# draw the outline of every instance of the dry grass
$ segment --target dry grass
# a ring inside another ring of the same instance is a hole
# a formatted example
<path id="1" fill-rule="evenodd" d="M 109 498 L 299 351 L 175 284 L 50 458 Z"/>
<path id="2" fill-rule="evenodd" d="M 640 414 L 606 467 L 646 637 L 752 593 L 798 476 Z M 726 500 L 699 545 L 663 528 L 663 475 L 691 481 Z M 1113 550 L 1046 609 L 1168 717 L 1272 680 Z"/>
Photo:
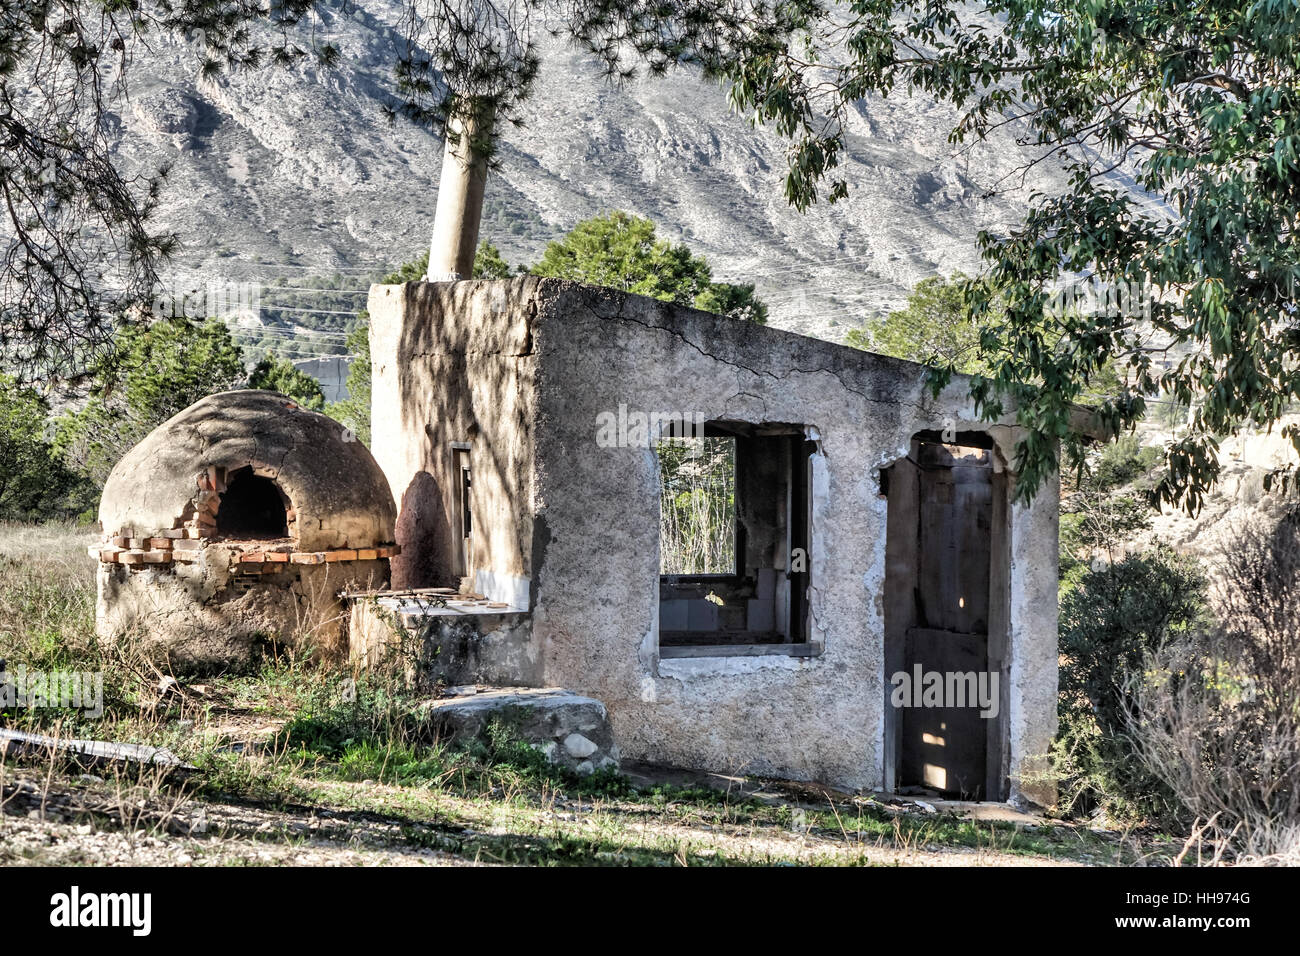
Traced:
<path id="1" fill-rule="evenodd" d="M 69 524 L 22 525 L 0 522 L 0 658 L 69 661 L 83 654 L 94 659 L 95 562 L 86 554 L 86 549 L 99 535 L 91 528 Z"/>
<path id="2" fill-rule="evenodd" d="M 1295 865 L 1300 861 L 1300 645 L 1300 514 L 1274 522 L 1257 521 L 1236 526 L 1221 558 L 1222 573 L 1216 595 L 1220 622 L 1205 633 L 1186 636 L 1150 656 L 1144 673 L 1132 679 L 1135 708 L 1130 720 L 1133 737 L 1146 764 L 1175 792 L 1196 822 L 1180 859 L 1204 864 L 1229 862 Z"/>
<path id="3" fill-rule="evenodd" d="M 189 778 L 148 768 L 74 766 L 56 754 L 0 762 L 0 863 L 217 865 L 224 864 L 484 863 L 623 865 L 818 864 L 963 865 L 1131 862 L 1137 852 L 1126 844 L 1068 827 L 1015 828 L 885 807 L 865 797 L 810 797 L 801 791 L 773 801 L 666 784 L 635 786 L 607 775 L 580 779 L 558 772 L 529 747 L 505 736 L 465 749 L 450 749 L 425 736 L 420 698 L 383 673 L 348 685 L 348 675 L 293 660 L 272 661 L 257 675 L 219 677 L 157 693 L 157 680 L 122 647 L 99 648 L 93 639 L 94 565 L 84 549 L 93 532 L 69 526 L 22 527 L 0 525 L 0 629 L 5 653 L 32 666 L 102 669 L 113 696 L 103 720 L 91 722 L 58 712 L 4 714 L 5 724 L 33 720 L 43 733 L 160 745 L 200 768 Z"/>

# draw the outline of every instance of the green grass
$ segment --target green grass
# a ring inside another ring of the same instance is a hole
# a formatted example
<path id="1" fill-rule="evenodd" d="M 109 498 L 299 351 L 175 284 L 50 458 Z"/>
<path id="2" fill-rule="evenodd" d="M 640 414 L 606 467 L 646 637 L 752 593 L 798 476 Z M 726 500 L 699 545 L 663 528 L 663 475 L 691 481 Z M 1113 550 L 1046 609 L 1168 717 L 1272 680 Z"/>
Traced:
<path id="1" fill-rule="evenodd" d="M 122 648 L 100 648 L 93 637 L 94 563 L 85 555 L 86 529 L 67 526 L 0 526 L 0 655 L 30 668 L 104 670 L 108 713 L 97 723 L 53 711 L 6 713 L 2 720 L 86 736 L 163 745 L 200 769 L 184 784 L 154 779 L 112 782 L 119 801 L 182 802 L 212 809 L 247 807 L 303 819 L 323 811 L 358 826 L 381 825 L 400 846 L 434 849 L 466 860 L 537 865 L 609 865 L 874 864 L 942 848 L 978 858 L 981 853 L 1094 862 L 1133 862 L 1134 845 L 1073 827 L 1045 825 L 1036 829 L 969 821 L 943 815 L 902 814 L 867 797 L 835 798 L 798 793 L 773 801 L 705 788 L 637 787 L 610 771 L 582 777 L 552 764 L 499 721 L 482 740 L 453 747 L 435 736 L 419 697 L 384 675 L 352 676 L 301 660 L 271 660 L 257 674 L 212 677 L 160 702 L 149 691 L 156 677 Z M 226 839 L 257 842 L 302 840 L 273 828 L 267 832 L 237 832 Z M 49 778 L 77 788 L 74 770 L 50 766 Z"/>

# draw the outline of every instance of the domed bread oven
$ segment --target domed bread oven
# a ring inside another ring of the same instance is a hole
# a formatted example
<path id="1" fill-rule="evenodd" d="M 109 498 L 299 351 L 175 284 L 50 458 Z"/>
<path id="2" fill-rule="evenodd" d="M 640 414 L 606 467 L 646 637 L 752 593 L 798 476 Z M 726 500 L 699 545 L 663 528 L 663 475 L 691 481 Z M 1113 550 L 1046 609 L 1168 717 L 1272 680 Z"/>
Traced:
<path id="1" fill-rule="evenodd" d="M 154 430 L 116 465 L 105 484 L 99 512 L 104 541 L 91 552 L 98 561 L 97 632 L 102 640 L 138 640 L 145 651 L 188 671 L 248 666 L 273 646 L 335 659 L 346 652 L 345 619 L 339 591 L 387 586 L 394 539 L 395 508 L 387 480 L 367 448 L 336 422 L 271 391 L 240 390 L 205 397 Z"/>

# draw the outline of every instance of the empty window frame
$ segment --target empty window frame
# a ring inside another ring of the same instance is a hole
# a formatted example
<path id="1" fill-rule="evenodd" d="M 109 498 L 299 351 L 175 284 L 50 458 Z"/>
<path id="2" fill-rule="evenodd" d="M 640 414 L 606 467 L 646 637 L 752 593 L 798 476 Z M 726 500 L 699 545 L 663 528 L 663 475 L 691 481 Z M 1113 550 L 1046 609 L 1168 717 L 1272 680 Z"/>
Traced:
<path id="1" fill-rule="evenodd" d="M 470 446 L 466 443 L 454 443 L 451 452 L 452 543 L 452 561 L 454 574 L 462 577 L 470 574 L 471 542 L 474 525 L 472 502 L 472 480 Z"/>
<path id="2" fill-rule="evenodd" d="M 660 471 L 660 574 L 673 576 L 736 575 L 735 437 L 726 435 L 700 437 L 665 437 L 656 446 Z"/>
<path id="3" fill-rule="evenodd" d="M 806 440 L 803 425 L 706 422 L 703 437 L 663 439 L 658 446 L 661 479 L 660 650 L 663 657 L 745 653 L 796 653 L 807 649 L 807 609 L 810 456 L 816 444 Z"/>

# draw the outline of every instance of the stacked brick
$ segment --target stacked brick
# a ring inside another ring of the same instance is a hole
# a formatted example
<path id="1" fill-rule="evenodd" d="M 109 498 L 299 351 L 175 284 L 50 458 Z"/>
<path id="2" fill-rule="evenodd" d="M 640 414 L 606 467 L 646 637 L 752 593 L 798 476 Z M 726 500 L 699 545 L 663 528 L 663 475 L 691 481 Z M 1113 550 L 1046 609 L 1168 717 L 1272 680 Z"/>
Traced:
<path id="1" fill-rule="evenodd" d="M 137 538 L 115 535 L 106 542 L 89 548 L 89 556 L 107 564 L 121 564 L 132 568 L 193 562 L 199 559 L 199 550 L 207 543 L 199 538 L 157 536 L 148 538 Z M 280 570 L 289 565 L 310 565 L 357 561 L 369 561 L 392 558 L 400 553 L 400 546 L 394 544 L 365 549 L 345 549 L 311 552 L 294 551 L 289 545 L 239 552 L 232 556 L 232 569 L 242 574 L 255 574 Z"/>
<path id="2" fill-rule="evenodd" d="M 148 534 L 138 529 L 125 528 L 108 535 L 104 542 L 89 548 L 89 555 L 104 564 L 121 564 L 132 569 L 198 561 L 201 550 L 216 530 L 216 515 L 220 506 L 220 497 L 227 487 L 225 469 L 213 466 L 196 475 L 197 493 L 173 523 L 172 528 Z M 289 543 L 268 546 L 232 554 L 231 569 L 244 575 L 278 571 L 289 565 L 309 565 L 355 561 L 368 561 L 391 558 L 400 553 L 400 546 L 393 544 L 370 548 L 307 552 L 295 551 Z M 296 514 L 291 506 L 286 513 L 289 536 L 294 536 Z"/>
<path id="3" fill-rule="evenodd" d="M 287 547 L 259 551 L 255 550 L 241 553 L 232 564 L 232 569 L 241 574 L 273 573 L 284 569 L 286 565 L 312 565 L 356 561 L 368 561 L 391 558 L 400 553 L 400 545 L 387 545 L 368 549 L 344 549 L 328 551 L 308 552 L 293 551 Z"/>

